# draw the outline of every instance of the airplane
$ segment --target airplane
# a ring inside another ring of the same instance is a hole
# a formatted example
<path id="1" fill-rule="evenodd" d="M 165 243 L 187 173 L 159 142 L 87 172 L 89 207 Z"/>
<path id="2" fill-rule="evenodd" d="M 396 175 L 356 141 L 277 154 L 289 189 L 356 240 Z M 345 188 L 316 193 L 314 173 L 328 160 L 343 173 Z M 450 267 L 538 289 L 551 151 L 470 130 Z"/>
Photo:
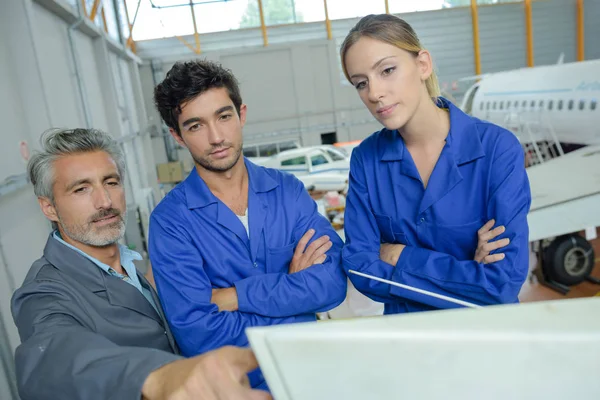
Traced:
<path id="1" fill-rule="evenodd" d="M 303 182 L 306 188 L 313 191 L 332 191 L 345 192 L 348 186 L 350 159 L 348 154 L 344 151 L 330 145 L 305 147 L 283 151 L 268 158 L 252 160 L 256 163 L 263 166 L 282 170 L 290 173 L 294 175 Z"/>
<path id="2" fill-rule="evenodd" d="M 529 138 L 523 124 L 542 124 L 550 128 L 558 141 L 563 144 L 585 145 L 600 144 L 600 59 L 594 60 L 518 69 L 504 72 L 482 75 L 480 80 L 468 89 L 461 106 L 464 111 L 478 118 L 506 127 L 516 125 L 516 129 L 511 129 L 525 143 Z"/>
<path id="3" fill-rule="evenodd" d="M 461 107 L 464 111 L 476 117 L 504 127 L 513 132 L 523 145 L 526 155 L 527 170 L 532 192 L 532 203 L 528 219 L 530 230 L 530 239 L 541 263 L 541 283 L 565 294 L 570 286 L 585 280 L 600 283 L 597 279 L 589 276 L 594 266 L 595 260 L 592 245 L 578 233 L 586 230 L 586 238 L 593 239 L 596 235 L 596 227 L 600 226 L 600 103 L 600 60 L 585 61 L 534 67 L 483 75 L 466 79 L 480 79 L 465 92 Z"/>

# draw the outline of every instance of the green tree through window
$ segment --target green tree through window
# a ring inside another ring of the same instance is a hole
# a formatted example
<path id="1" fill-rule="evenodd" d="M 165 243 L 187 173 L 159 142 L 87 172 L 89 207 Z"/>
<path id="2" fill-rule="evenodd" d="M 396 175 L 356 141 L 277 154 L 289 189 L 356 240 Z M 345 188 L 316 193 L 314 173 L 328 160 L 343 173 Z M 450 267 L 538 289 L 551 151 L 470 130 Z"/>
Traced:
<path id="1" fill-rule="evenodd" d="M 293 23 L 303 22 L 303 15 L 295 10 L 295 0 L 262 0 L 265 20 L 265 25 L 273 25 Z M 244 28 L 260 26 L 260 17 L 259 10 L 256 3 L 249 3 L 247 8 L 240 22 L 240 28 Z"/>

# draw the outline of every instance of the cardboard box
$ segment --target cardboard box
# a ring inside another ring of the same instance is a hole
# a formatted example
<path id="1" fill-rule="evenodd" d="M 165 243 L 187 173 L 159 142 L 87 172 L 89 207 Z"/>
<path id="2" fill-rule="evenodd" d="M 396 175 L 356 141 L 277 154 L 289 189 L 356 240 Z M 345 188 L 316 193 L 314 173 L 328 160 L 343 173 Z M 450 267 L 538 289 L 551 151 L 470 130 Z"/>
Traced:
<path id="1" fill-rule="evenodd" d="M 181 162 L 172 162 L 168 163 L 157 164 L 157 171 L 158 179 L 160 183 L 176 183 L 181 182 L 184 178 L 183 170 L 183 166 Z"/>

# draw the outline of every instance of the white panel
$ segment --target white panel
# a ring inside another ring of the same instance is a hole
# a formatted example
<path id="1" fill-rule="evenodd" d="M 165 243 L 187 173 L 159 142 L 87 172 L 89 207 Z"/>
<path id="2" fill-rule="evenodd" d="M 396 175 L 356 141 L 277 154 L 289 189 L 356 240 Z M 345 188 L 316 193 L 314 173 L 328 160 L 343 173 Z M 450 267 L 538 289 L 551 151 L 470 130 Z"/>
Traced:
<path id="1" fill-rule="evenodd" d="M 129 63 L 119 57 L 120 79 L 123 86 L 125 104 L 128 121 L 129 124 L 127 133 L 132 134 L 140 131 L 139 123 L 133 92 L 131 76 L 129 69 Z"/>
<path id="2" fill-rule="evenodd" d="M 75 34 L 75 41 L 79 58 L 79 62 L 81 67 L 81 76 L 84 84 L 87 102 L 92 120 L 92 127 L 105 131 L 109 131 L 109 126 L 106 113 L 101 84 L 99 80 L 98 64 L 97 64 L 93 46 L 93 39 L 78 31 Z"/>
<path id="3" fill-rule="evenodd" d="M 22 134 L 26 132 L 23 122 L 26 117 L 21 105 L 22 104 L 20 95 L 15 83 L 13 71 L 9 62 L 10 58 L 4 40 L 0 40 L 0 120 L 3 124 L 0 151 L 0 183 L 9 176 L 25 173 L 25 163 L 21 158 L 19 151 L 19 141 L 28 139 Z M 26 118 L 35 118 L 34 114 Z"/>
<path id="4" fill-rule="evenodd" d="M 327 399 L 359 400 L 366 399 L 488 399 L 492 400 L 519 399 L 573 399 L 590 400 L 600 398 L 600 381 L 590 378 L 590 372 L 600 369 L 600 298 L 588 298 L 486 307 L 479 309 L 461 309 L 415 313 L 317 323 L 283 325 L 248 329 L 247 334 L 272 393 L 278 400 Z"/>
<path id="5" fill-rule="evenodd" d="M 77 89 L 75 73 L 67 35 L 67 28 L 63 21 L 35 2 L 33 5 L 37 36 L 35 39 L 38 44 L 42 75 L 46 86 L 52 122 L 57 126 L 65 127 L 84 126 L 83 111 L 79 94 Z"/>
<path id="6" fill-rule="evenodd" d="M 248 121 L 252 122 L 279 119 L 298 115 L 296 95 L 296 90 L 293 83 L 294 77 L 290 49 L 280 50 L 259 50 L 247 53 L 225 56 L 221 58 L 222 64 L 233 72 L 239 80 L 242 99 L 248 106 Z"/>

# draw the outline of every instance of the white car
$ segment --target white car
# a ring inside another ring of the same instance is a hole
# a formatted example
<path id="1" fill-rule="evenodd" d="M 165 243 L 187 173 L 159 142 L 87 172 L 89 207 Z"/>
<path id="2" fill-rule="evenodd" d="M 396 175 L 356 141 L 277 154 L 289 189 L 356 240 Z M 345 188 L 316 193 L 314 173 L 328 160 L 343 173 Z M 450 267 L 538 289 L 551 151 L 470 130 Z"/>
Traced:
<path id="1" fill-rule="evenodd" d="M 304 183 L 305 187 L 309 190 L 322 191 L 347 191 L 350 162 L 349 157 L 343 152 L 332 146 L 323 146 L 307 147 L 285 151 L 268 158 L 260 161 L 260 165 L 285 171 L 293 174 Z"/>

